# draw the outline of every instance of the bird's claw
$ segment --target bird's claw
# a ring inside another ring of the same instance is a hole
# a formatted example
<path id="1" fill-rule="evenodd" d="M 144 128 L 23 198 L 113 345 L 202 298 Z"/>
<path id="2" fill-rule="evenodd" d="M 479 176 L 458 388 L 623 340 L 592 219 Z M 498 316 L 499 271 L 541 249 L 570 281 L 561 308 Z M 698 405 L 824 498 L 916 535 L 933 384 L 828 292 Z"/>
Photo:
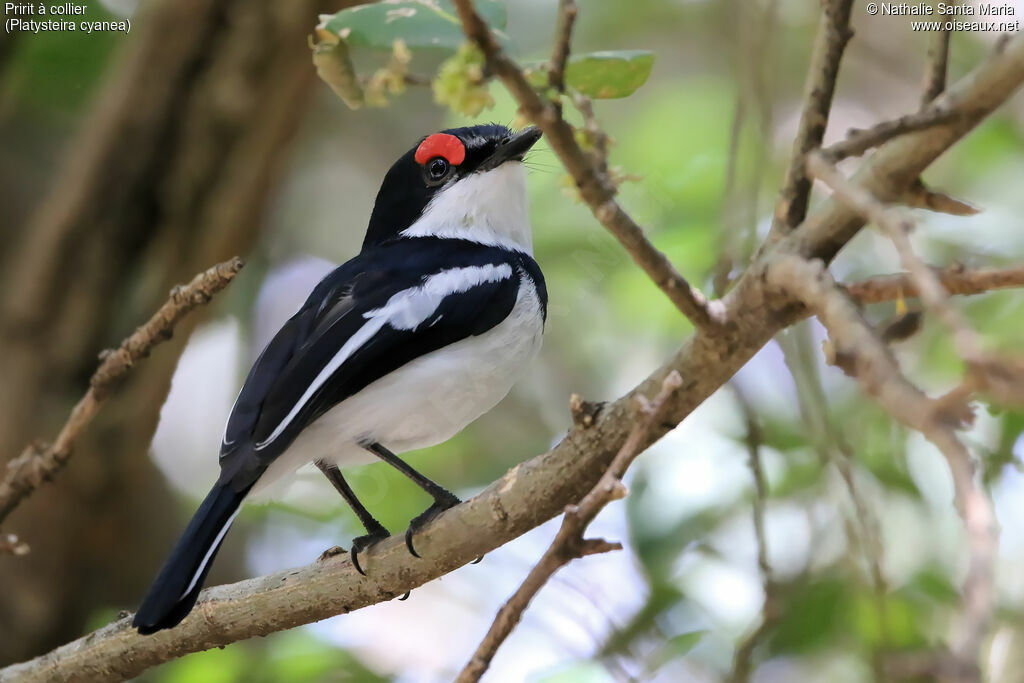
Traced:
<path id="1" fill-rule="evenodd" d="M 368 548 L 376 543 L 389 537 L 390 533 L 385 528 L 381 527 L 370 531 L 365 535 L 353 539 L 350 551 L 350 558 L 353 565 L 359 574 L 366 576 L 365 572 L 360 565 L 358 559 L 358 553 Z"/>
<path id="2" fill-rule="evenodd" d="M 413 537 L 416 532 L 430 521 L 443 512 L 459 504 L 461 500 L 452 494 L 451 496 L 439 499 L 435 499 L 434 503 L 425 511 L 413 519 L 410 523 L 405 535 L 405 541 L 407 548 L 412 555 L 417 558 L 421 557 L 414 548 Z"/>

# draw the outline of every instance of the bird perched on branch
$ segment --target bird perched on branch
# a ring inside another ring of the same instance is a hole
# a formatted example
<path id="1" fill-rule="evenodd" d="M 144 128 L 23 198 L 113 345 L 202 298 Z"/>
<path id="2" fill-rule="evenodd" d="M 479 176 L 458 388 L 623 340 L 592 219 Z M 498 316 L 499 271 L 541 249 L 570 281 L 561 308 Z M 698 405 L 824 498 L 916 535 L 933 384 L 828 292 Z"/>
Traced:
<path id="1" fill-rule="evenodd" d="M 178 625 L 191 610 L 223 540 L 245 498 L 309 462 L 316 463 L 358 516 L 367 532 L 352 542 L 351 555 L 355 568 L 362 573 L 357 553 L 390 534 L 357 499 L 338 468 L 382 459 L 403 473 L 433 498 L 433 505 L 410 522 L 405 542 L 414 556 L 413 533 L 431 518 L 461 502 L 455 495 L 428 479 L 394 454 L 444 442 L 499 402 L 540 347 L 548 299 L 543 276 L 533 257 L 522 158 L 541 136 L 535 127 L 516 132 L 498 124 L 446 130 L 426 137 L 391 166 L 378 193 L 360 254 L 327 275 L 264 349 L 250 371 L 230 413 L 220 451 L 221 473 L 157 576 L 132 622 L 143 635 Z"/>

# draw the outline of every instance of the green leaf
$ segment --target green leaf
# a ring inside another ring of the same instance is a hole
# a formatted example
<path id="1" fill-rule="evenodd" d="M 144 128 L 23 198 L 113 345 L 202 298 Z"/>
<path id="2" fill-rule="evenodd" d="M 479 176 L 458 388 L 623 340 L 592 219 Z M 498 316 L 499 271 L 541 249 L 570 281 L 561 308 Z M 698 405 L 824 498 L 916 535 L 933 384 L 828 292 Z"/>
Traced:
<path id="1" fill-rule="evenodd" d="M 569 87 L 585 95 L 599 99 L 623 98 L 629 96 L 645 83 L 649 76 L 654 62 L 653 52 L 642 50 L 630 51 L 606 51 L 572 56 L 566 68 L 566 82 Z"/>
<path id="2" fill-rule="evenodd" d="M 567 64 L 565 77 L 567 86 L 580 93 L 596 99 L 606 99 L 623 98 L 629 96 L 645 83 L 649 76 L 654 62 L 654 56 L 652 52 L 644 50 L 626 50 L 622 51 L 605 51 L 575 55 L 571 56 Z M 547 86 L 547 62 L 529 64 L 525 70 L 525 75 L 532 86 L 539 89 Z"/>
<path id="3" fill-rule="evenodd" d="M 386 0 L 374 4 L 364 5 L 342 10 L 332 15 L 323 15 L 317 28 L 318 38 L 330 42 L 341 40 L 353 46 L 390 50 L 396 40 L 401 40 L 410 48 L 434 48 L 454 50 L 466 41 L 461 24 L 450 0 Z M 476 4 L 478 11 L 500 38 L 506 23 L 505 6 L 497 0 L 479 0 Z"/>

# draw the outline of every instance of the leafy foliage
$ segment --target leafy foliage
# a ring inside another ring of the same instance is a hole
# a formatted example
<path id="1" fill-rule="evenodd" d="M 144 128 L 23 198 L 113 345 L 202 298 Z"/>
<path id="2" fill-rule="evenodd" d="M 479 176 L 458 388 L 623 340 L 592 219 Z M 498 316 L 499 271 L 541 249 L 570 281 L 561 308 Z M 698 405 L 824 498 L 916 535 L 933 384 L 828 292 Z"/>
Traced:
<path id="1" fill-rule="evenodd" d="M 458 113 L 474 117 L 494 104 L 483 77 L 483 59 L 476 49 L 467 45 L 460 24 L 450 0 L 399 0 L 358 6 L 323 16 L 315 31 L 320 42 L 313 46 L 314 60 L 320 75 L 349 107 L 357 108 L 363 105 L 386 106 L 387 99 L 378 84 L 376 97 L 364 97 L 350 53 L 351 47 L 378 50 L 406 49 L 455 54 L 441 64 L 433 81 L 434 101 Z M 654 53 L 644 50 L 604 51 L 571 56 L 565 70 L 565 83 L 570 90 L 597 99 L 624 98 L 635 92 L 649 77 L 654 61 Z M 488 22 L 498 39 L 512 47 L 503 31 L 507 20 L 504 5 L 496 0 L 485 0 L 476 4 L 481 16 Z M 548 84 L 546 64 L 534 64 L 525 71 L 532 85 L 543 91 Z M 379 70 L 375 76 L 377 81 L 400 82 L 405 75 L 404 69 L 389 80 Z M 386 88 L 390 94 L 399 94 L 404 89 L 396 85 Z"/>

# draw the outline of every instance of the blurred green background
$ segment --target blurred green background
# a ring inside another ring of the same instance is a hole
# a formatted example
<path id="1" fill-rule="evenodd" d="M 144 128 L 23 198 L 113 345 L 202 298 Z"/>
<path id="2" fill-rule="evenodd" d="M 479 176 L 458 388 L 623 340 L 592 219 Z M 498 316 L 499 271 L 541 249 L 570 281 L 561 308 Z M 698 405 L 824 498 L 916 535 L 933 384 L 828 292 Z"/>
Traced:
<path id="1" fill-rule="evenodd" d="M 822 329 L 810 321 L 783 334 L 630 470 L 630 497 L 601 514 L 592 533 L 625 541 L 626 551 L 573 563 L 547 587 L 494 661 L 489 681 L 720 681 L 732 675 L 734 652 L 761 623 L 764 593 L 753 529 L 747 410 L 760 427 L 766 479 L 767 558 L 775 585 L 772 618 L 752 649 L 752 681 L 869 681 L 897 658 L 941 647 L 950 635 L 968 557 L 948 471 L 939 453 L 863 398 L 850 380 L 821 360 Z M 31 438 L 51 434 L 82 387 L 97 349 L 114 344 L 148 314 L 149 292 L 210 264 L 209 255 L 241 253 L 249 264 L 193 333 L 178 363 L 164 362 L 159 386 L 170 387 L 137 410 L 109 405 L 96 451 L 79 452 L 63 474 L 5 526 L 34 546 L 29 558 L 1 557 L 0 639 L 8 662 L 33 656 L 133 608 L 169 545 L 215 477 L 217 444 L 237 388 L 262 344 L 327 269 L 357 252 L 378 183 L 392 162 L 427 132 L 471 121 L 434 105 L 429 88 L 411 88 L 388 107 L 350 111 L 321 83 L 311 80 L 272 154 L 246 156 L 268 137 L 241 135 L 210 174 L 165 185 L 133 235 L 220 182 L 249 168 L 276 168 L 241 197 L 225 182 L 223 205 L 252 202 L 244 215 L 194 211 L 197 221 L 164 221 L 170 234 L 114 256 L 127 264 L 90 347 L 27 395 L 31 423 L 0 424 L 7 458 Z M 820 3 L 809 0 L 652 1 L 615 3 L 580 0 L 576 50 L 649 49 L 657 56 L 649 81 L 630 98 L 596 102 L 597 115 L 614 140 L 610 163 L 640 178 L 622 185 L 621 201 L 681 272 L 707 291 L 723 291 L 765 234 L 792 140 Z M 110 95 L 148 21 L 171 21 L 155 2 L 85 3 L 89 19 L 131 17 L 131 33 L 0 35 L 0 232 L 8 297 L 20 296 L 17 264 L 70 177 L 64 173 L 99 138 L 99 103 L 166 120 L 148 166 L 99 166 L 115 188 L 165 183 L 164 158 L 178 158 L 168 141 L 231 136 L 239 122 L 281 109 L 288 75 L 313 72 L 305 39 L 327 6 L 309 1 L 292 17 L 265 3 L 221 3 L 205 22 L 243 47 L 264 40 L 266 27 L 294 21 L 293 36 L 278 46 L 295 71 L 276 72 L 278 62 L 251 60 L 252 78 L 196 85 L 153 114 L 129 97 L 168 87 L 155 54 L 151 82 Z M 569 425 L 568 396 L 613 399 L 645 377 L 690 334 L 689 325 L 570 193 L 561 166 L 542 141 L 527 163 L 536 257 L 546 275 L 551 301 L 544 350 L 507 399 L 454 440 L 411 457 L 413 465 L 466 497 L 558 440 Z M 501 604 L 540 555 L 557 527 L 549 523 L 485 558 L 390 604 L 176 661 L 150 671 L 141 681 L 447 681 L 462 666 Z M 921 213 L 914 240 L 929 262 L 1000 265 L 1024 261 L 1024 99 L 1019 95 L 925 174 L 927 183 L 985 209 L 969 219 Z M 986 671 L 991 681 L 1020 681 L 1024 663 L 1024 535 L 1018 522 L 1024 515 L 1024 413 L 977 405 L 977 422 L 964 438 L 982 464 L 1001 527 L 997 575 L 997 618 L 986 641 Z M 210 584 L 312 562 L 322 550 L 361 533 L 356 521 L 318 471 L 301 472 L 279 501 L 244 509 L 218 560 Z M 898 17 L 868 17 L 858 5 L 826 141 L 917 108 L 927 40 Z M 353 488 L 388 528 L 399 530 L 430 501 L 384 464 L 352 471 Z M 931 393 L 951 389 L 963 370 L 945 334 L 929 319 L 921 333 L 895 347 L 907 374 Z M 1024 332 L 1024 295 L 1009 290 L 955 302 L 995 346 L 1018 349 Z M 546 59 L 556 12 L 553 0 L 508 4 L 508 34 L 522 59 Z M 832 270 L 843 282 L 899 269 L 895 251 L 876 231 L 867 228 L 843 251 Z M 952 36 L 951 81 L 984 58 L 996 35 L 964 33 Z M 100 461 L 111 446 L 136 463 L 151 456 L 160 474 L 107 486 L 118 461 Z M 516 108 L 499 84 L 490 86 L 496 105 L 473 120 L 513 122 Z M 180 76 L 214 70 L 200 58 L 215 29 L 205 28 Z M 103 195 L 90 225 L 114 225 L 127 214 Z M 74 499 L 74 521 L 38 512 Z M 186 223 L 203 227 L 185 247 L 173 241 Z M 870 319 L 883 322 L 896 311 L 891 303 L 868 308 Z M 50 336 L 54 359 L 76 334 Z M 150 502 L 129 509 L 119 486 Z M 3 328 L 10 341 L 23 323 L 9 315 Z M 123 244 L 111 227 L 88 237 Z M 195 123 L 206 106 L 216 112 L 207 128 Z M 189 246 L 218 236 L 224 237 L 206 252 Z M 129 115 L 120 130 L 130 139 L 136 120 Z M 90 545 L 70 552 L 72 533 Z M 411 70 L 436 58 L 414 54 Z M 70 262 L 93 266 L 70 250 Z M 140 418 L 148 428 L 122 430 Z"/>

